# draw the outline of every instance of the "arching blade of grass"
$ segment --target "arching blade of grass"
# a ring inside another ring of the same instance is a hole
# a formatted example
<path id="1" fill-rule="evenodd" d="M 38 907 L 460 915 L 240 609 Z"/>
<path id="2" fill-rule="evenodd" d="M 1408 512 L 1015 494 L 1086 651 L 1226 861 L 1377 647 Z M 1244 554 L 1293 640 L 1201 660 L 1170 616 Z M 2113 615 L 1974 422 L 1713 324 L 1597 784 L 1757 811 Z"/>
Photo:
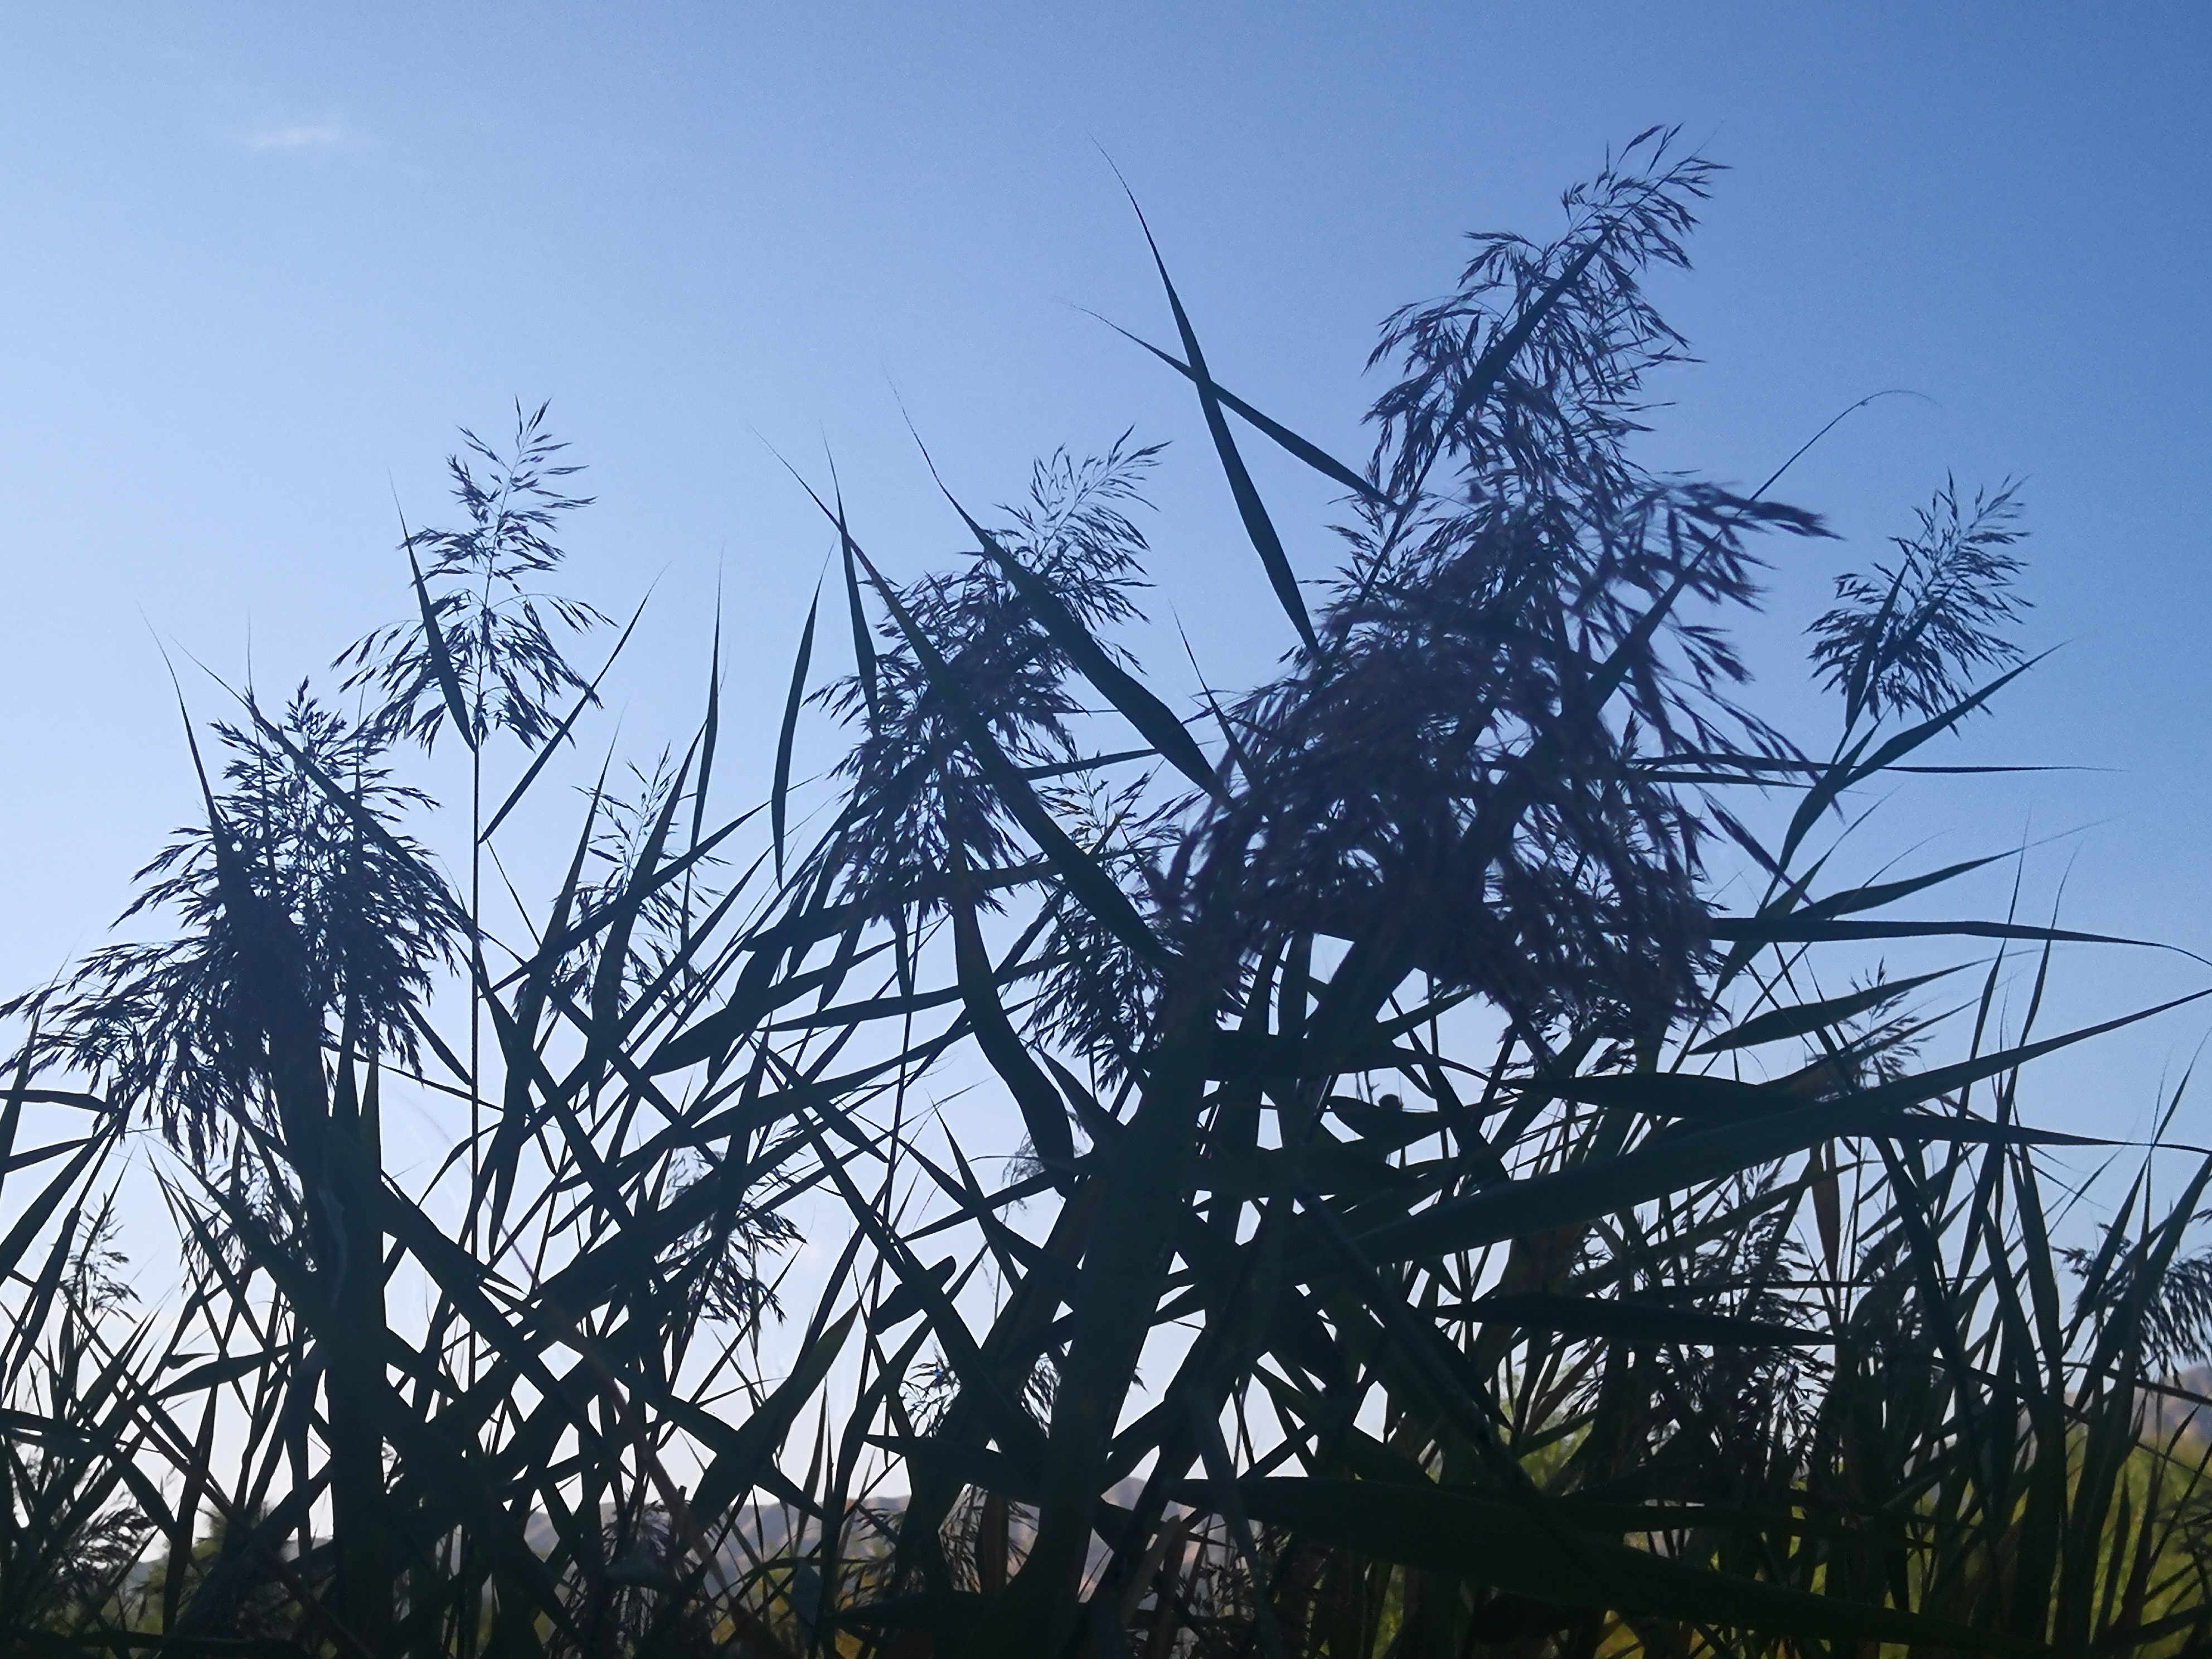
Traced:
<path id="1" fill-rule="evenodd" d="M 1050 1170 L 1066 1170 L 1075 1154 L 1065 1103 L 1017 1036 L 997 995 L 995 970 L 984 947 L 957 835 L 946 837 L 951 876 L 951 903 L 960 995 L 983 1054 L 1015 1098 L 1039 1159 Z"/>
<path id="2" fill-rule="evenodd" d="M 700 767 L 698 782 L 694 793 L 689 844 L 696 847 L 702 834 L 720 732 L 720 653 L 722 633 L 722 598 L 718 574 L 706 707 L 700 739 Z"/>
<path id="3" fill-rule="evenodd" d="M 697 848 L 664 866 L 662 857 L 696 756 L 695 746 L 685 753 L 644 838 L 620 892 L 600 910 L 598 921 L 605 929 L 591 990 L 591 1033 L 593 1047 L 607 1055 L 619 1043 L 618 1023 L 632 938 L 648 898 L 672 882 L 676 867 L 701 852 Z"/>
<path id="4" fill-rule="evenodd" d="M 1898 1000 L 1920 987 L 1939 980 L 1959 969 L 1946 969 L 1896 981 L 1882 983 L 1848 995 L 1794 1006 L 1769 1010 L 1693 1047 L 1688 1053 L 1699 1055 L 1750 1047 L 1805 1035 L 1833 1027 Z"/>
<path id="5" fill-rule="evenodd" d="M 415 594 L 418 601 L 424 646 L 445 702 L 447 715 L 458 736 L 472 752 L 477 749 L 477 738 L 435 607 L 431 600 L 410 538 L 406 538 L 406 550 Z"/>
<path id="6" fill-rule="evenodd" d="M 1315 471 L 1382 507 L 1393 508 L 1398 504 L 1361 476 L 1319 447 L 1256 409 L 1214 381 L 1210 387 L 1220 404 L 1276 442 L 1278 446 Z M 1200 374 L 1188 364 L 1102 316 L 1097 319 L 1196 385 Z"/>
<path id="7" fill-rule="evenodd" d="M 1900 920 L 1865 921 L 1800 919 L 1786 915 L 1770 919 L 1715 917 L 1711 925 L 1715 939 L 1764 944 L 1864 941 L 1939 937 L 1976 938 L 2035 942 L 2119 945 L 2147 949 L 2176 951 L 2180 948 L 2150 940 L 2030 925 L 1969 919 L 1921 921 Z"/>
<path id="8" fill-rule="evenodd" d="M 837 489 L 833 520 L 839 535 L 841 561 L 848 604 L 848 617 L 854 650 L 854 672 L 860 682 L 871 728 L 881 722 L 876 653 L 867 620 L 854 559 L 854 547 L 847 524 L 841 489 Z"/>
<path id="9" fill-rule="evenodd" d="M 1997 854 L 1961 861 L 1915 877 L 1867 884 L 1827 894 L 1814 901 L 1804 898 L 1819 869 L 1817 865 L 1772 901 L 1762 906 L 1752 921 L 1794 915 L 1806 921 L 1824 921 L 1884 907 L 1955 879 L 2013 854 Z M 1747 932 L 1746 939 L 1757 937 Z M 1769 866 L 1778 872 L 1779 866 Z"/>
<path id="10" fill-rule="evenodd" d="M 1320 649 L 1304 601 L 1279 535 L 1255 488 L 1227 425 L 1222 405 L 1194 330 L 1133 192 L 1130 198 L 1170 302 L 1207 428 L 1240 515 L 1279 600 L 1309 652 L 1318 657 Z"/>
<path id="11" fill-rule="evenodd" d="M 534 755 L 531 763 L 486 824 L 478 839 L 486 842 L 527 794 L 555 753 L 568 738 L 579 719 L 587 708 L 596 705 L 598 690 L 621 656 L 651 597 L 649 593 L 639 604 L 599 672 L 579 695 L 576 702 Z"/>
<path id="12" fill-rule="evenodd" d="M 771 790 L 771 817 L 775 874 L 780 883 L 783 876 L 786 822 L 793 747 L 799 711 L 804 700 L 818 610 L 819 591 L 818 585 L 805 619 L 794 662 L 779 734 Z"/>
<path id="13" fill-rule="evenodd" d="M 727 1053 L 775 1011 L 823 987 L 835 975 L 827 968 L 780 981 L 773 974 L 774 957 L 757 954 L 724 1006 L 673 1034 L 643 1061 L 647 1073 L 656 1076 L 684 1069 Z"/>

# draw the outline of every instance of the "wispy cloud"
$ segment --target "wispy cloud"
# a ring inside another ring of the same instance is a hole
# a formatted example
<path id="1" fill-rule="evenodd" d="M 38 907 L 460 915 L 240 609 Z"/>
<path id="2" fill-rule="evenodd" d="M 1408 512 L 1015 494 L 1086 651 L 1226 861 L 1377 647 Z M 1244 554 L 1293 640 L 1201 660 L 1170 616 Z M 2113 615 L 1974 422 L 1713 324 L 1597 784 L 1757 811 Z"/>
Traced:
<path id="1" fill-rule="evenodd" d="M 361 135 L 341 118 L 334 114 L 319 119 L 276 123 L 243 134 L 244 147 L 258 152 L 325 152 L 359 148 L 363 142 Z"/>

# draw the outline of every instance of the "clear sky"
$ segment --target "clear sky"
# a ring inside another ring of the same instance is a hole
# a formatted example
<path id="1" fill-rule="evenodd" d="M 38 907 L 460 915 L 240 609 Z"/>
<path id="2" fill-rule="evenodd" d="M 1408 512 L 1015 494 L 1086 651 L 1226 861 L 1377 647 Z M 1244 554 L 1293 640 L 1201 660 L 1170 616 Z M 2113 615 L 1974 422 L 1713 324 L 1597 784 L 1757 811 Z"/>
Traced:
<path id="1" fill-rule="evenodd" d="M 1105 151 L 1140 194 L 1224 380 L 1340 453 L 1361 454 L 1362 362 L 1384 313 L 1449 284 L 1465 228 L 1555 229 L 1557 192 L 1644 125 L 1665 121 L 1731 167 L 1695 246 L 1698 270 L 1661 291 L 1707 364 L 1678 376 L 1654 451 L 1668 462 L 1750 483 L 1846 403 L 1882 387 L 1917 391 L 1858 415 L 1793 473 L 1789 491 L 1853 539 L 1791 556 L 1762 637 L 1779 707 L 1804 702 L 1795 638 L 1839 559 L 1869 559 L 1949 468 L 1966 484 L 2023 474 L 2033 527 L 2030 641 L 2065 647 L 1975 733 L 1972 757 L 2110 768 L 1896 804 L 1898 836 L 1952 857 L 2066 831 L 2030 868 L 2039 908 L 2072 860 L 2067 921 L 2212 950 L 2205 710 L 2212 697 L 2206 258 L 2212 228 L 2212 7 L 2189 5 L 781 4 L 221 4 L 0 8 L 0 738 L 6 757 L 0 983 L 21 988 L 98 940 L 137 866 L 193 804 L 157 639 L 268 687 L 287 683 L 408 605 L 391 495 L 419 523 L 441 510 L 437 465 L 458 422 L 496 427 L 512 398 L 550 398 L 601 501 L 577 526 L 575 586 L 614 610 L 660 584 L 617 702 L 634 752 L 689 735 L 718 568 L 732 598 L 732 706 L 757 716 L 730 775 L 762 779 L 793 641 L 826 543 L 763 438 L 812 469 L 832 447 L 866 542 L 908 574 L 960 542 L 904 430 L 902 401 L 957 489 L 984 502 L 1013 495 L 1038 451 L 1103 445 L 1125 426 L 1174 442 L 1159 490 L 1153 612 L 1182 618 L 1214 679 L 1235 684 L 1285 642 L 1183 390 L 1084 314 L 1086 307 L 1161 337 L 1164 307 Z M 2087 1012 L 2198 981 L 2172 963 L 2077 956 L 2067 993 Z M 1325 498 L 1273 459 L 1255 458 L 1304 574 L 1326 570 Z M 2135 1042 L 2142 1078 L 2191 1049 L 2207 1022 L 2184 1018 Z M 2140 1118 L 2134 1082 L 2109 1103 L 2082 1092 L 2050 1116 Z"/>

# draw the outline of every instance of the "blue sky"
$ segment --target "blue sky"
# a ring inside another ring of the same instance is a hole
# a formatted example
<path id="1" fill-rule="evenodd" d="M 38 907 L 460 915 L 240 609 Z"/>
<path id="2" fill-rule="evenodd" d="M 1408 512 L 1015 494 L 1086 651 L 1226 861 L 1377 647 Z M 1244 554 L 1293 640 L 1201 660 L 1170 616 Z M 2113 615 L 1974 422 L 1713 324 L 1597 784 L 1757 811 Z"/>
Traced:
<path id="1" fill-rule="evenodd" d="M 0 732 L 9 762 L 0 866 L 11 872 L 0 981 L 20 988 L 98 940 L 137 866 L 193 805 L 159 642 L 268 686 L 287 684 L 406 606 L 392 495 L 419 522 L 440 512 L 438 465 L 458 422 L 496 427 L 513 398 L 550 398 L 600 501 L 576 526 L 575 586 L 613 610 L 659 586 L 614 701 L 632 753 L 689 735 L 718 571 L 731 598 L 731 706 L 754 716 L 731 774 L 762 780 L 793 640 L 827 545 L 769 443 L 815 471 L 830 446 L 871 549 L 909 574 L 960 543 L 907 434 L 902 405 L 963 496 L 1007 499 L 1042 450 L 1099 447 L 1125 427 L 1172 443 L 1157 497 L 1154 615 L 1181 619 L 1218 682 L 1259 672 L 1285 638 L 1182 390 L 1084 313 L 1164 335 L 1163 304 L 1106 154 L 1141 196 L 1223 380 L 1339 453 L 1363 453 L 1364 359 L 1382 314 L 1449 284 L 1468 228 L 1555 228 L 1557 191 L 1652 122 L 1731 165 L 1667 308 L 1707 362 L 1670 382 L 1653 454 L 1737 483 L 1755 481 L 1844 404 L 1879 388 L 1914 390 L 1856 416 L 1796 469 L 1784 494 L 1828 515 L 1848 544 L 1792 552 L 1755 639 L 1773 702 L 1821 732 L 1795 637 L 1839 562 L 1870 558 L 1949 469 L 1966 485 L 2022 475 L 2032 525 L 2029 642 L 2062 647 L 1957 757 L 2106 768 L 1897 800 L 1885 845 L 1954 857 L 2051 836 L 2027 871 L 2034 908 L 2064 888 L 2069 923 L 2212 950 L 2205 709 L 2212 699 L 2206 264 L 2212 187 L 2212 11 L 2202 6 L 770 5 L 409 5 L 14 7 L 0 13 Z M 2198 982 L 2184 963 L 2106 955 L 2069 960 L 2066 998 L 2086 1016 Z M 2148 1083 L 2203 1034 L 2185 1016 L 2133 1043 L 2112 1099 L 2084 1084 L 2057 1115 L 2138 1122 Z M 1328 568 L 1327 497 L 1273 458 L 1255 458 L 1304 574 Z"/>

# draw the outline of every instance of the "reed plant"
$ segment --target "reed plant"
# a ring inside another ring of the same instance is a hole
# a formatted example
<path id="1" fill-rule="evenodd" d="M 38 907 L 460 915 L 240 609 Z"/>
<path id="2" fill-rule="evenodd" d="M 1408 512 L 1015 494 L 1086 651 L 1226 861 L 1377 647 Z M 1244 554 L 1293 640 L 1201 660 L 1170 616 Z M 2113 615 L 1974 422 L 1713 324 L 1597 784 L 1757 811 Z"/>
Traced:
<path id="1" fill-rule="evenodd" d="M 1167 694 L 1137 662 L 1149 446 L 1042 461 L 1019 508 L 952 514 L 975 544 L 954 566 L 895 581 L 831 488 L 814 495 L 842 574 L 851 672 L 817 672 L 817 599 L 801 635 L 764 798 L 719 808 L 720 625 L 699 727 L 659 765 L 588 789 L 550 897 L 487 899 L 501 839 L 564 815 L 547 781 L 602 683 L 569 661 L 605 618 L 547 594 L 575 496 L 541 410 L 455 458 L 456 526 L 405 536 L 411 616 L 340 659 L 359 716 L 307 690 L 277 710 L 246 693 L 198 745 L 202 813 L 145 871 L 140 908 L 172 937 L 109 947 L 10 1011 L 24 1025 L 0 1131 L 9 1197 L 0 1623 L 15 1650 L 350 1655 L 1547 1656 L 2193 1655 L 2212 1643 L 2212 1449 L 2180 1374 L 2206 1343 L 2212 1267 L 2188 1247 L 2212 1162 L 2154 1191 L 2155 1160 L 2023 1121 L 2028 1063 L 2162 1011 L 2045 1033 L 2055 947 L 2127 942 L 1943 904 L 2007 852 L 1850 879 L 1856 805 L 1904 773 L 1967 771 L 1948 745 L 2020 675 L 2017 499 L 1943 489 L 1888 554 L 1843 576 L 1811 639 L 1834 726 L 1809 743 L 1760 714 L 1729 625 L 1759 599 L 1762 550 L 1819 550 L 1822 521 L 1770 496 L 1644 465 L 1652 377 L 1685 356 L 1644 285 L 1678 265 L 1716 169 L 1651 131 L 1568 194 L 1556 238 L 1480 235 L 1453 292 L 1388 320 L 1367 464 L 1341 463 L 1219 385 L 1162 261 L 1173 343 L 1146 347 L 1188 384 L 1281 623 L 1279 672 L 1240 693 Z M 174 1298 L 142 1311 L 118 1284 L 102 1201 L 139 1127 L 183 1263 Z M 1302 581 L 1243 454 L 1273 444 L 1343 490 L 1339 567 Z M 434 857 L 443 822 L 407 769 L 442 733 L 471 755 L 466 860 Z M 404 1179 L 383 1154 L 384 1102 L 431 1102 L 453 1131 L 443 1168 Z M 851 733 L 826 805 L 794 777 L 810 697 Z M 979 1145 L 928 1093 L 965 1087 L 1006 1103 L 1024 1133 Z M 833 1263 L 804 1303 L 782 1279 L 801 1223 Z M 2081 1158 L 2118 1159 L 2082 1210 Z M 1952 958 L 1890 978 L 1884 951 Z"/>

